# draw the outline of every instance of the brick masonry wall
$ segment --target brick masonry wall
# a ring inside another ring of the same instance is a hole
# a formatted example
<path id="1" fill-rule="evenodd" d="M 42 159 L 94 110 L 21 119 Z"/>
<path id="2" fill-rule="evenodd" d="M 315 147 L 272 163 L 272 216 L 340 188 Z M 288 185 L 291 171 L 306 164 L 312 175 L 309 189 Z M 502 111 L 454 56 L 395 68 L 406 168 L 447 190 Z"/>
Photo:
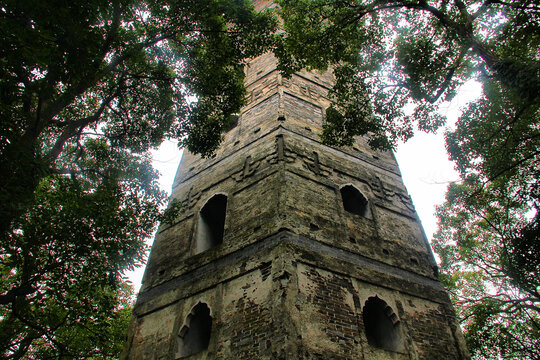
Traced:
<path id="1" fill-rule="evenodd" d="M 240 115 L 238 124 L 225 135 L 223 144 L 214 157 L 205 160 L 185 152 L 176 177 L 172 197 L 182 202 L 182 211 L 173 224 L 161 226 L 155 239 L 134 313 L 123 359 L 176 359 L 179 334 L 197 303 L 205 303 L 211 311 L 212 327 L 208 348 L 187 358 L 201 359 L 467 359 L 468 355 L 447 295 L 438 281 L 435 260 L 402 180 L 392 152 L 374 152 L 360 137 L 353 147 L 342 149 L 326 147 L 319 140 L 328 90 L 332 85 L 332 74 L 301 72 L 286 80 L 277 72 L 274 56 L 264 55 L 253 60 L 246 69 L 246 83 L 250 101 Z M 366 336 L 362 313 L 367 300 L 375 297 L 387 304 L 399 330 L 400 342 L 398 349 L 388 350 L 370 344 Z M 198 254 L 194 251 L 200 225 L 199 212 L 208 199 L 218 193 L 228 196 L 223 243 Z M 343 185 L 353 185 L 367 198 L 369 211 L 363 216 L 345 212 L 340 190 Z"/>

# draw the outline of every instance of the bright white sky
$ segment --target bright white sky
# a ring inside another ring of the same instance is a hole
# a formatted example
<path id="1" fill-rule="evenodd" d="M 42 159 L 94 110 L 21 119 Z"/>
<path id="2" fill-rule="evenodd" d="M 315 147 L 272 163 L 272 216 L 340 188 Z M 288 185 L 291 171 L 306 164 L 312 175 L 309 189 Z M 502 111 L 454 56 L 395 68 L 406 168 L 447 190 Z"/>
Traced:
<path id="1" fill-rule="evenodd" d="M 430 240 L 437 228 L 435 212 L 436 206 L 443 203 L 447 186 L 452 181 L 458 180 L 458 176 L 449 160 L 445 147 L 444 134 L 444 129 L 440 129 L 437 134 L 427 134 L 419 131 L 414 138 L 403 144 L 399 145 L 395 154 L 402 174 L 403 180 L 412 199 L 427 236 Z M 153 152 L 154 166 L 161 174 L 160 181 L 162 189 L 170 193 L 175 175 L 182 153 L 173 142 L 165 142 L 158 150 Z M 460 109 L 480 94 L 481 90 L 479 83 L 471 82 L 461 88 L 459 93 L 449 105 L 441 113 L 447 116 L 447 127 L 451 128 L 455 123 L 460 113 Z M 126 277 L 130 280 L 138 293 L 144 270 L 143 266 L 134 271 L 126 273 Z"/>

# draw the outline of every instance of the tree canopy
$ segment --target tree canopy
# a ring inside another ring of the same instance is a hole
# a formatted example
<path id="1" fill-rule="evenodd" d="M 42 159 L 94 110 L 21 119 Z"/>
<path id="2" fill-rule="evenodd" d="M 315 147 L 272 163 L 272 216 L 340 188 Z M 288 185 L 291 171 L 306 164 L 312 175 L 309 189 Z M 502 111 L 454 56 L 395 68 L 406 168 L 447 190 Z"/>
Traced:
<path id="1" fill-rule="evenodd" d="M 469 349 L 477 359 L 540 359 L 540 304 L 538 270 L 540 266 L 540 244 L 534 224 L 528 221 L 528 206 L 509 194 L 516 189 L 490 185 L 480 191 L 466 181 L 461 184 L 453 184 L 447 194 L 447 202 L 437 210 L 441 225 L 432 245 L 441 258 L 441 279 L 449 291 L 465 330 L 465 335 Z"/>

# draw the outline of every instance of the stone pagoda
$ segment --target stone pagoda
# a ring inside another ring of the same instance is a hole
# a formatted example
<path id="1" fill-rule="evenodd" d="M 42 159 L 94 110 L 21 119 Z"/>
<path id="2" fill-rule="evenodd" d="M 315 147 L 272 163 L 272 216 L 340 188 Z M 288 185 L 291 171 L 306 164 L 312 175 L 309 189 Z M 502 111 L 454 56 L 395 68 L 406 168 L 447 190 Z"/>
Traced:
<path id="1" fill-rule="evenodd" d="M 289 78 L 281 77 L 272 54 L 266 54 L 251 60 L 246 68 L 245 84 L 250 99 L 239 115 L 237 123 L 224 136 L 224 141 L 214 157 L 205 159 L 185 151 L 173 185 L 172 197 L 182 202 L 182 212 L 172 225 L 162 225 L 158 230 L 135 307 L 124 358 L 139 359 L 467 359 L 468 355 L 459 326 L 448 296 L 438 279 L 436 263 L 420 222 L 404 185 L 393 153 L 373 151 L 362 137 L 350 148 L 334 148 L 322 145 L 319 136 L 329 102 L 327 94 L 334 81 L 331 71 L 323 73 L 302 71 Z M 257 8 L 269 6 L 268 1 L 254 1 Z"/>

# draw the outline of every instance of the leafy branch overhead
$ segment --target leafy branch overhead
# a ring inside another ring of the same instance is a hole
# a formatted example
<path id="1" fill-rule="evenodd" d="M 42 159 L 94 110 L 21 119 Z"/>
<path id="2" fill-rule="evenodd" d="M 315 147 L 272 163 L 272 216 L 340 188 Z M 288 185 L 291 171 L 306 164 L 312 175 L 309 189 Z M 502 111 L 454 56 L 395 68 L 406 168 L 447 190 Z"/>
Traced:
<path id="1" fill-rule="evenodd" d="M 304 67 L 323 69 L 335 63 L 347 67 L 356 75 L 338 78 L 338 91 L 334 93 L 340 105 L 341 119 L 331 114 L 324 140 L 341 145 L 350 144 L 353 136 L 370 134 L 375 139 L 385 135 L 389 135 L 389 142 L 379 147 L 388 148 L 400 139 L 405 140 L 411 136 L 415 124 L 423 130 L 434 131 L 445 122 L 436 112 L 437 106 L 455 95 L 457 87 L 472 78 L 493 79 L 520 101 L 514 105 L 525 107 L 537 104 L 540 91 L 540 66 L 538 60 L 538 18 L 539 6 L 531 1 L 406 1 L 382 1 L 302 0 L 298 1 L 280 0 L 286 34 L 278 45 L 282 69 L 290 73 Z M 356 98 L 364 98 L 372 108 L 372 117 L 355 118 Z M 411 115 L 403 111 L 403 105 L 413 105 L 417 110 Z M 350 127 L 349 122 L 367 124 Z"/>

